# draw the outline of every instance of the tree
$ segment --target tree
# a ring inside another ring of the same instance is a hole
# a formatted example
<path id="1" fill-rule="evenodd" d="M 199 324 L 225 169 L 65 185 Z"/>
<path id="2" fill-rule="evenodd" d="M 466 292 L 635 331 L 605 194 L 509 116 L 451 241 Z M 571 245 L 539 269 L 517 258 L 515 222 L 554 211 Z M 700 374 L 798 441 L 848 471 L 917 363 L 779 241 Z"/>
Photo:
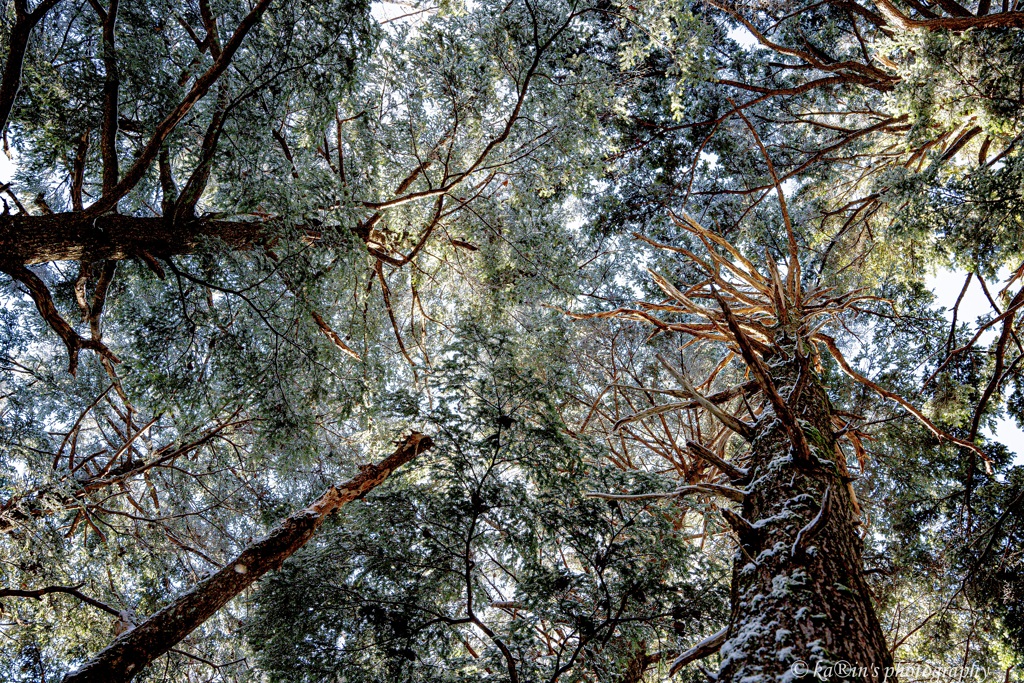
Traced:
<path id="1" fill-rule="evenodd" d="M 540 127 L 535 138 L 507 145 L 538 69 L 579 12 L 541 17 L 528 5 L 522 18 L 534 26 L 530 38 L 508 23 L 506 39 L 528 41 L 530 57 L 490 76 L 516 82 L 510 93 L 484 100 L 474 96 L 475 82 L 462 92 L 457 81 L 445 84 L 445 66 L 427 74 L 422 82 L 370 82 L 365 96 L 382 98 L 378 108 L 357 95 L 351 103 L 364 108 L 344 118 L 337 108 L 352 85 L 354 66 L 373 42 L 365 5 L 338 3 L 322 10 L 299 4 L 275 11 L 269 21 L 284 31 L 259 33 L 258 28 L 270 1 L 244 12 L 240 5 L 216 17 L 208 3 L 200 3 L 198 15 L 183 17 L 156 6 L 120 19 L 126 49 L 118 53 L 118 4 L 51 15 L 37 51 L 38 58 L 104 61 L 103 89 L 82 102 L 61 98 L 61 91 L 87 93 L 100 74 L 42 63 L 28 65 L 33 77 L 13 125 L 28 158 L 23 160 L 25 183 L 41 191 L 37 199 L 42 215 L 31 215 L 8 187 L 19 213 L 4 218 L 0 234 L 6 272 L 25 287 L 45 320 L 67 346 L 72 375 L 82 347 L 99 352 L 111 365 L 119 360 L 101 341 L 99 320 L 115 269 L 111 262 L 130 257 L 143 260 L 160 278 L 165 275 L 159 259 L 192 253 L 200 240 L 213 239 L 234 250 L 269 244 L 285 237 L 332 242 L 351 233 L 380 261 L 400 268 L 414 258 L 443 219 L 465 208 L 445 200 L 466 183 L 469 195 L 485 193 L 509 159 L 523 156 L 551 132 Z M 84 339 L 61 317 L 44 282 L 26 265 L 68 260 L 84 263 L 75 285 L 76 299 L 93 332 Z M 419 235 L 390 236 L 382 223 L 390 209 L 426 200 L 430 206 Z M 346 161 L 344 123 L 365 127 L 375 108 L 380 137 Z M 289 169 L 298 193 L 288 195 L 259 175 L 260 168 Z M 18 31 L 29 32 L 56 4 L 47 2 L 25 17 L 23 3 L 16 4 Z M 375 167 L 382 152 L 410 158 L 410 168 Z M 5 80 L 18 80 L 24 56 L 12 51 Z M 154 103 L 123 116 L 119 100 Z M 425 95 L 445 102 L 441 111 L 422 111 Z M 466 51 L 461 68 L 478 68 L 481 55 Z M 220 26 L 236 16 L 236 29 L 222 39 Z M 385 128 L 401 119 L 411 130 L 397 134 Z M 97 128 L 101 137 L 99 155 L 89 150 Z M 94 266 L 98 272 L 91 302 L 86 300 Z M 206 34 L 201 39 L 188 21 L 199 19 Z M 220 185 L 215 198 L 206 194 L 212 178 Z M 52 177 L 57 160 L 67 163 L 59 177 Z M 145 50 L 155 50 L 165 59 L 151 60 Z M 122 156 L 135 156 L 122 174 Z M 382 69 L 408 67 L 383 60 Z M 96 28 L 102 29 L 102 41 L 91 38 Z M 408 254 L 400 253 L 404 241 L 412 247 Z"/>
<path id="2" fill-rule="evenodd" d="M 353 513 L 344 526 L 319 537 L 315 548 L 273 579 L 257 597 L 257 613 L 246 634 L 259 645 L 261 668 L 275 680 L 325 680 L 341 675 L 352 681 L 463 680 L 469 670 L 475 680 L 511 681 L 592 679 L 619 680 L 632 661 L 644 661 L 640 671 L 672 653 L 673 630 L 690 631 L 723 609 L 722 568 L 698 558 L 696 550 L 674 531 L 674 514 L 654 516 L 586 496 L 589 489 L 653 483 L 637 473 L 604 468 L 589 442 L 566 434 L 556 408 L 564 403 L 562 373 L 570 371 L 552 350 L 542 351 L 511 329 L 466 329 L 438 373 L 434 408 L 428 419 L 439 441 L 423 469 Z M 702 564 L 705 572 L 696 582 L 680 570 Z M 382 517 L 389 520 L 389 543 L 380 543 Z"/>
<path id="3" fill-rule="evenodd" d="M 515 208 L 541 226 L 553 219 L 536 214 L 553 184 L 572 181 L 559 156 L 584 140 L 571 132 L 589 126 L 585 102 L 573 103 L 583 85 L 558 66 L 588 9 L 574 6 L 521 6 L 449 15 L 439 23 L 382 30 L 372 24 L 365 4 L 196 5 L 179 10 L 159 4 L 138 7 L 53 5 L 33 34 L 8 132 L 17 152 L 18 177 L 6 190 L 16 207 L 2 220 L 4 265 L 12 275 L 5 341 L 5 436 L 13 451 L 5 463 L 4 527 L 11 559 L 7 584 L 46 585 L 49 576 L 73 573 L 86 583 L 79 593 L 124 613 L 114 631 L 133 626 L 247 548 L 250 542 L 411 426 L 419 395 L 398 386 L 420 388 L 438 342 L 465 311 L 448 309 L 448 294 L 461 278 L 490 278 L 497 297 L 523 276 L 504 253 L 535 238 L 532 227 L 509 229 L 508 199 L 520 183 L 526 196 Z M 103 613 L 82 615 L 35 646 L 32 631 L 21 632 L 51 677 L 76 666 L 109 641 Z M 48 344 L 56 330 L 76 378 L 59 368 Z M 122 589 L 101 579 L 108 572 L 145 590 Z M 20 210 L 26 189 L 42 192 L 33 209 Z M 78 362 L 80 347 L 98 352 L 98 363 Z M 221 627 L 232 619 L 224 609 L 205 628 Z M 568 108 L 584 113 L 583 119 L 552 117 Z M 52 330 L 41 329 L 22 291 Z M 82 309 L 86 332 L 66 313 Z M 85 263 L 69 277 L 66 259 Z M 522 286 L 549 275 L 537 269 Z M 545 146 L 563 140 L 557 156 Z"/>
<path id="4" fill-rule="evenodd" d="M 789 235 L 790 252 L 784 278 L 769 254 L 765 276 L 735 247 L 687 217 L 677 222 L 698 237 L 707 251 L 707 261 L 687 249 L 653 244 L 688 257 L 700 274 L 700 282 L 680 289 L 661 276 L 654 276 L 669 302 L 641 304 L 641 309 L 618 309 L 612 314 L 653 325 L 659 331 L 727 345 L 725 356 L 702 386 L 710 385 L 733 359 L 741 359 L 755 384 L 723 390 L 716 406 L 661 354 L 657 358 L 679 382 L 679 391 L 723 426 L 712 442 L 719 454 L 696 440 L 686 440 L 690 453 L 718 469 L 724 477 L 713 477 L 714 483 L 687 485 L 670 494 L 608 495 L 609 499 L 626 501 L 700 493 L 713 494 L 741 503 L 741 513 L 723 507 L 722 514 L 736 533 L 740 544 L 733 558 L 732 614 L 716 641 L 681 655 L 677 667 L 721 650 L 720 681 L 793 675 L 796 662 L 804 662 L 811 671 L 830 671 L 841 662 L 853 666 L 857 677 L 881 681 L 894 675 L 893 661 L 862 573 L 861 513 L 838 433 L 856 448 L 864 436 L 833 407 L 816 368 L 827 352 L 845 372 L 883 397 L 901 404 L 941 438 L 982 453 L 979 448 L 942 432 L 907 401 L 856 373 L 825 329 L 829 319 L 840 321 L 846 312 L 878 297 L 835 294 L 831 288 L 811 289 L 803 285 L 798 248 L 780 187 L 779 196 Z M 726 429 L 750 443 L 750 450 L 729 463 L 723 456 L 730 449 Z M 722 408 L 739 397 L 751 416 L 750 422 Z M 686 403 L 658 406 L 659 413 L 686 408 Z M 620 421 L 619 426 L 656 412 L 649 410 Z M 701 300 L 712 300 L 718 307 L 702 306 Z"/>
<path id="5" fill-rule="evenodd" d="M 168 651 L 232 599 L 269 571 L 279 568 L 293 553 L 303 546 L 330 515 L 346 504 L 363 496 L 385 480 L 394 470 L 411 460 L 432 445 L 430 438 L 415 432 L 404 441 L 396 452 L 377 465 L 365 465 L 358 476 L 338 487 L 332 487 L 308 507 L 290 516 L 264 538 L 247 548 L 224 567 L 163 609 L 127 631 L 89 662 L 63 679 L 67 682 L 104 681 L 114 679 L 130 679 L 155 659 Z"/>
<path id="6" fill-rule="evenodd" d="M 890 660 L 1011 667 L 1020 632 L 1018 589 L 1020 470 L 988 430 L 999 415 L 1020 416 L 1019 384 L 1020 36 L 1018 7 L 823 2 L 801 7 L 693 2 L 585 5 L 557 0 L 372 7 L 361 3 L 60 3 L 6 5 L 5 140 L 16 165 L 0 224 L 4 303 L 0 359 L 0 580 L 11 655 L 0 657 L 0 671 L 11 680 L 55 679 L 94 659 L 93 672 L 152 636 L 161 647 L 131 659 L 141 677 L 296 678 L 289 662 L 303 661 L 308 680 L 646 680 L 669 672 L 695 682 L 709 657 L 719 656 L 719 676 L 791 678 L 798 655 L 814 666 L 842 658 L 884 671 Z M 281 570 L 256 583 L 231 569 L 278 525 L 410 431 L 426 433 L 436 447 L 289 551 Z M 942 317 L 921 279 L 934 266 L 968 268 L 964 288 L 981 286 L 994 312 L 971 325 Z M 185 620 L 167 617 L 195 600 L 210 607 Z M 1017 273 L 1000 292 L 990 285 L 1004 266 Z M 233 588 L 208 602 L 209 587 L 227 579 Z"/>
<path id="7" fill-rule="evenodd" d="M 895 308 L 873 321 L 837 329 L 837 352 L 859 347 L 859 370 L 893 395 L 908 396 L 942 427 L 927 437 L 884 427 L 853 445 L 859 460 L 871 473 L 871 492 L 892 507 L 870 510 L 872 517 L 892 520 L 891 536 L 869 548 L 872 575 L 938 570 L 943 552 L 970 557 L 927 601 L 930 605 L 891 645 L 943 659 L 943 646 L 969 653 L 990 647 L 971 640 L 978 622 L 1001 631 L 990 600 L 964 594 L 992 557 L 991 534 L 974 526 L 974 491 L 980 486 L 1006 506 L 1018 494 L 1004 451 L 984 437 L 980 426 L 998 414 L 998 389 L 1014 377 L 1007 354 L 1015 316 L 1015 277 L 991 300 L 994 313 L 979 322 L 979 329 L 1005 325 L 1005 339 L 986 353 L 975 347 L 980 331 L 963 344 L 942 342 L 965 334 L 956 321 L 944 331 L 923 300 L 921 276 L 932 264 L 967 266 L 983 287 L 1000 267 L 1019 268 L 1020 251 L 1002 239 L 1004 228 L 1019 221 L 1011 194 L 1019 188 L 1015 172 L 1019 106 L 1000 107 L 1019 100 L 1012 75 L 1020 31 L 988 30 L 1020 20 L 1012 12 L 995 20 L 981 4 L 976 10 L 924 8 L 932 20 L 952 11 L 963 23 L 910 24 L 865 4 L 816 3 L 805 7 L 649 3 L 624 12 L 623 30 L 632 31 L 628 55 L 646 70 L 651 85 L 633 91 L 632 107 L 618 124 L 617 191 L 601 197 L 606 213 L 598 227 L 623 221 L 664 246 L 692 255 L 700 245 L 667 220 L 663 206 L 683 206 L 717 228 L 714 233 L 764 271 L 769 259 L 786 260 L 793 237 L 801 249 L 805 282 L 843 292 L 864 287 L 893 301 Z M 610 432 L 633 432 L 641 447 L 655 440 L 654 431 L 693 431 L 693 399 L 679 389 L 670 389 L 642 364 L 630 400 L 651 404 L 631 412 L 608 405 Z M 916 612 L 900 594 L 906 584 L 888 577 L 878 584 L 881 608 L 892 611 L 893 631 L 903 632 L 905 615 Z M 853 393 L 837 377 L 826 383 L 829 392 L 854 400 L 869 425 L 904 419 Z M 700 457 L 676 446 L 670 458 L 690 495 L 702 493 Z M 705 369 L 713 403 L 735 400 L 749 392 L 738 380 L 722 391 L 713 382 L 731 357 L 718 355 Z M 688 266 L 664 263 L 676 279 L 700 287 L 710 278 L 702 256 Z M 788 219 L 763 202 L 785 181 L 796 235 L 787 235 Z M 643 315 L 691 311 L 668 296 Z M 949 543 L 924 532 L 925 524 L 939 524 L 951 534 Z M 732 43 L 725 33 L 730 28 L 756 45 L 745 48 Z M 702 339 L 709 331 L 686 323 L 677 329 Z M 658 446 L 671 454 L 673 440 L 660 433 Z M 685 343 L 687 363 L 695 363 L 693 338 Z M 1003 512 L 985 512 L 991 531 Z M 947 436 L 964 448 L 937 448 Z M 675 328 L 654 322 L 659 335 Z M 627 392 L 612 384 L 616 402 Z M 722 449 L 721 430 L 709 437 Z M 686 399 L 666 404 L 659 396 Z M 966 548 L 989 547 L 979 554 Z"/>

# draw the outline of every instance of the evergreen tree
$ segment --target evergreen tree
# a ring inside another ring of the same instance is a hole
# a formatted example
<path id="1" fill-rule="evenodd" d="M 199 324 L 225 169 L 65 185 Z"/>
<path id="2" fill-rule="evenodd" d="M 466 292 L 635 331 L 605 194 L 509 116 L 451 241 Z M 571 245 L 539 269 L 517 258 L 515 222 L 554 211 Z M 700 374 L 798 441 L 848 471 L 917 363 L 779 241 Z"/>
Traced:
<path id="1" fill-rule="evenodd" d="M 0 122 L 15 176 L 1 188 L 0 262 L 4 325 L 0 329 L 0 586 L 4 680 L 412 680 L 607 681 L 799 679 L 798 661 L 827 678 L 883 680 L 890 665 L 984 666 L 992 678 L 1021 663 L 1021 469 L 990 430 L 1002 416 L 1021 421 L 1021 252 L 1022 16 L 1020 4 L 861 0 L 807 4 L 656 0 L 618 4 L 545 0 L 397 5 L 358 2 L 10 0 L 3 9 Z M 960 298 L 945 317 L 924 284 L 932 269 L 956 269 L 989 300 L 992 312 L 965 324 Z"/>

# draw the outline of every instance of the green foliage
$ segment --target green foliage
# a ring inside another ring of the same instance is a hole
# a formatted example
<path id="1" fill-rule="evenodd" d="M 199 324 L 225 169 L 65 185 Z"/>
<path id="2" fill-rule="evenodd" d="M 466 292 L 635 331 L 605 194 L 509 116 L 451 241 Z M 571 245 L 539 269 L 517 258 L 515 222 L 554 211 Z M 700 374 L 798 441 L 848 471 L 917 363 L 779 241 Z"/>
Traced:
<path id="1" fill-rule="evenodd" d="M 668 350 L 709 372 L 722 358 L 638 330 L 571 323 L 560 310 L 599 311 L 661 297 L 645 268 L 693 285 L 694 266 L 638 248 L 633 232 L 684 248 L 701 247 L 670 220 L 667 210 L 691 212 L 761 265 L 788 252 L 784 223 L 755 130 L 782 178 L 808 279 L 875 295 L 858 321 L 835 331 L 857 370 L 911 400 L 954 436 L 969 438 L 976 406 L 994 370 L 993 350 L 976 346 L 940 363 L 975 331 L 963 322 L 951 332 L 923 281 L 934 268 L 958 267 L 991 277 L 1022 260 L 1024 155 L 1021 151 L 1021 31 L 883 33 L 825 2 L 785 19 L 771 2 L 750 21 L 782 44 L 826 51 L 833 62 L 866 59 L 895 78 L 890 88 L 850 83 L 803 91 L 800 86 L 823 74 L 770 50 L 736 43 L 736 20 L 706 4 L 673 0 L 587 6 L 560 0 L 413 5 L 409 20 L 380 24 L 362 0 L 276 2 L 246 40 L 227 74 L 167 138 L 168 167 L 179 192 L 198 168 L 211 170 L 195 211 L 201 218 L 269 219 L 259 240 L 238 251 L 213 238 L 159 262 L 163 278 L 135 256 L 120 260 L 102 318 L 103 339 L 120 357 L 121 396 L 96 356 L 84 353 L 77 377 L 67 375 L 65 350 L 15 282 L 0 284 L 0 512 L 20 515 L 0 539 L 0 587 L 74 586 L 118 610 L 150 615 L 363 461 L 376 460 L 409 428 L 432 435 L 437 447 L 332 521 L 302 552 L 182 643 L 182 651 L 219 664 L 226 680 L 505 681 L 512 665 L 521 680 L 616 681 L 640 658 L 662 675 L 675 655 L 721 627 L 727 620 L 730 542 L 687 539 L 696 518 L 711 539 L 717 523 L 712 503 L 607 504 L 586 493 L 670 491 L 684 475 L 647 446 L 635 460 L 616 460 L 615 438 L 595 431 L 598 410 L 632 412 L 604 390 L 612 383 L 664 380 L 652 352 Z M 1024 644 L 1021 592 L 1021 470 L 1009 449 L 984 434 L 1003 415 L 1024 423 L 1024 385 L 1014 362 L 978 419 L 992 474 L 826 363 L 823 371 L 833 404 L 854 415 L 871 438 L 855 484 L 864 509 L 868 565 L 883 620 L 903 643 L 899 656 L 951 662 L 967 650 L 993 667 L 1017 663 Z M 15 190 L 23 199 L 40 193 L 53 211 L 71 210 L 74 157 L 85 134 L 85 204 L 100 196 L 103 61 L 96 58 L 102 25 L 89 4 L 64 0 L 34 33 L 6 139 L 16 154 Z M 122 2 L 117 41 L 120 69 L 119 157 L 123 171 L 212 58 L 186 31 L 203 26 L 200 3 Z M 66 595 L 3 600 L 0 675 L 4 680 L 53 680 L 111 642 L 113 616 Z M 171 463 L 96 494 L 82 490 L 110 452 L 137 463 L 194 444 Z M 77 263 L 32 265 L 51 290 L 59 312 L 86 336 L 75 299 Z M 118 207 L 125 216 L 153 216 L 165 198 L 156 163 Z M 249 8 L 248 2 L 212 1 L 223 41 Z M 209 666 L 174 652 L 159 664 L 183 681 Z M 827 153 L 837 136 L 901 115 L 908 117 Z M 204 158 L 203 137 L 221 112 L 226 117 L 214 155 Z M 942 150 L 975 125 L 979 130 L 949 159 Z M 359 359 L 345 353 L 325 335 L 315 313 Z M 423 196 L 380 209 L 404 187 Z M 664 417 L 671 430 L 685 429 L 681 416 Z M 761 99 L 759 88 L 797 93 Z M 399 266 L 376 257 L 411 255 Z M 740 100 L 748 121 L 729 113 Z"/>
<path id="2" fill-rule="evenodd" d="M 555 409 L 562 390 L 557 371 L 529 359 L 517 339 L 470 333 L 436 371 L 439 380 L 427 420 L 438 444 L 432 456 L 402 474 L 401 483 L 370 496 L 291 562 L 256 595 L 256 613 L 245 633 L 273 680 L 325 680 L 340 676 L 349 681 L 428 680 L 507 680 L 512 665 L 522 680 L 548 679 L 561 673 L 564 680 L 611 679 L 624 668 L 639 641 L 653 649 L 672 648 L 674 622 L 681 636 L 694 637 L 721 618 L 727 591 L 723 569 L 712 570 L 672 526 L 669 516 L 634 510 L 586 497 L 586 491 L 645 485 L 636 475 L 594 465 L 594 445 L 567 436 Z"/>

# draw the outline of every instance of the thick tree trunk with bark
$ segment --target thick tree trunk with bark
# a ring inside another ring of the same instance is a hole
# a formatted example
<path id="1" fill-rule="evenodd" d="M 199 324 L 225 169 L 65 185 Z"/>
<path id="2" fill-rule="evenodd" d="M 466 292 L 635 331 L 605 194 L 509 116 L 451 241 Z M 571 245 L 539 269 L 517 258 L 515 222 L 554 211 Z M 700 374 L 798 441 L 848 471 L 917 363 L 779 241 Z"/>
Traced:
<path id="1" fill-rule="evenodd" d="M 80 212 L 37 216 L 20 214 L 0 216 L 0 262 L 23 265 L 69 260 L 92 262 L 108 259 L 122 259 L 146 255 L 162 257 L 191 253 L 202 239 L 220 239 L 233 249 L 247 248 L 269 235 L 269 224 L 261 221 L 233 221 L 202 219 L 175 222 L 163 217 L 139 217 L 108 214 L 91 218 Z"/>
<path id="2" fill-rule="evenodd" d="M 292 515 L 263 539 L 254 543 L 222 568 L 172 603 L 122 635 L 87 664 L 64 678 L 64 683 L 117 683 L 129 681 L 151 662 L 168 651 L 231 600 L 269 571 L 279 568 L 286 559 L 305 544 L 328 516 L 345 504 L 361 497 L 381 483 L 396 469 L 432 446 L 430 437 L 413 432 L 393 454 L 377 465 L 363 465 L 360 474 L 339 487 L 332 487 L 310 506 Z"/>
<path id="3" fill-rule="evenodd" d="M 743 502 L 741 515 L 725 512 L 741 539 L 734 563 L 732 586 L 732 611 L 726 640 L 721 648 L 720 683 L 788 682 L 801 676 L 801 661 L 809 672 L 817 671 L 827 679 L 882 683 L 892 662 L 863 574 L 862 543 L 858 534 L 859 516 L 846 465 L 839 456 L 832 428 L 830 403 L 822 385 L 804 360 L 777 360 L 769 366 L 771 376 L 807 439 L 811 458 L 800 456 L 784 423 L 769 410 L 758 423 L 752 445 L 749 491 Z"/>

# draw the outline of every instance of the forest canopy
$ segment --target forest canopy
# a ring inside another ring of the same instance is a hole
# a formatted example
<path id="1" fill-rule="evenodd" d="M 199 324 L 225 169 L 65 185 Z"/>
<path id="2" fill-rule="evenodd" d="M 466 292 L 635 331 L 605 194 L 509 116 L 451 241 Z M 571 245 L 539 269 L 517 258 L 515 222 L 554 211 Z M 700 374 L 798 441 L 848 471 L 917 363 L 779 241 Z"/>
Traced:
<path id="1" fill-rule="evenodd" d="M 6 173 L 0 199 L 0 681 L 601 682 L 1020 681 L 1024 656 L 1024 445 L 1009 437 L 1024 424 L 1024 4 L 1019 0 L 751 0 L 459 0 L 368 3 L 362 0 L 5 0 L 0 15 L 0 127 Z"/>

